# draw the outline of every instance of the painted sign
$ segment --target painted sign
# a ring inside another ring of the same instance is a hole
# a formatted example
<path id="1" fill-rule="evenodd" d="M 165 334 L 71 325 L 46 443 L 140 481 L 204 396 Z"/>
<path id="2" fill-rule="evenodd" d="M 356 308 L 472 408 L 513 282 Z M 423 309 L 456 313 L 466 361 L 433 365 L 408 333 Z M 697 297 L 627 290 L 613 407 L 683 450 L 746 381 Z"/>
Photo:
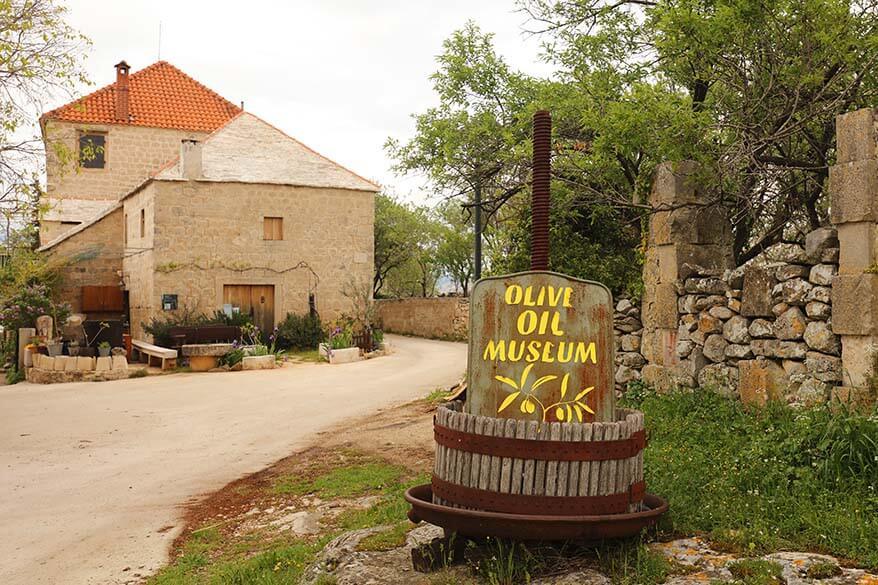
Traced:
<path id="1" fill-rule="evenodd" d="M 600 283 L 580 280 L 552 272 L 529 272 L 483 279 L 477 282 L 471 294 L 468 370 L 467 411 L 477 415 L 524 420 L 574 422 L 612 421 L 614 411 L 614 357 L 612 296 L 608 289 Z"/>

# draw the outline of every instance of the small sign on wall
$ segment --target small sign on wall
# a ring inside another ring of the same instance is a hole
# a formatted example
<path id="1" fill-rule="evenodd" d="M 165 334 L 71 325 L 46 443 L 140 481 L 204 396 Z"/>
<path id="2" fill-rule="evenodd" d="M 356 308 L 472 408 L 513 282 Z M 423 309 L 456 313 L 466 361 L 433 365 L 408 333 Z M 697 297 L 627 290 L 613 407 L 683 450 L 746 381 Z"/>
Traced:
<path id="1" fill-rule="evenodd" d="M 172 311 L 178 308 L 178 294 L 162 294 L 162 306 L 163 310 L 168 311 Z"/>

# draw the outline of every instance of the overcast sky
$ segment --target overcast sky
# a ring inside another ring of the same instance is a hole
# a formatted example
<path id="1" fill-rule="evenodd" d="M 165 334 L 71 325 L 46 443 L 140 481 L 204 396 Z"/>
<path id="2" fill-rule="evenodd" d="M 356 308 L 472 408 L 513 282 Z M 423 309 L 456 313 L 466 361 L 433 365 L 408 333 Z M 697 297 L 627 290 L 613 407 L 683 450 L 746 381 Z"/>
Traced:
<path id="1" fill-rule="evenodd" d="M 405 139 L 413 133 L 412 113 L 420 112 L 435 103 L 428 77 L 436 68 L 435 58 L 444 39 L 470 19 L 495 36 L 496 48 L 513 67 L 535 75 L 547 72 L 538 58 L 539 41 L 522 33 L 525 16 L 517 11 L 513 0 L 299 0 L 280 2 L 257 1 L 125 0 L 114 1 L 69 0 L 69 22 L 94 42 L 85 64 L 95 89 L 116 80 L 113 65 L 124 58 L 136 71 L 159 59 L 159 25 L 161 21 L 161 57 L 235 103 L 245 101 L 245 109 L 259 116 L 332 159 L 410 199 L 419 201 L 428 196 L 422 179 L 395 177 L 382 147 L 388 136 Z"/>

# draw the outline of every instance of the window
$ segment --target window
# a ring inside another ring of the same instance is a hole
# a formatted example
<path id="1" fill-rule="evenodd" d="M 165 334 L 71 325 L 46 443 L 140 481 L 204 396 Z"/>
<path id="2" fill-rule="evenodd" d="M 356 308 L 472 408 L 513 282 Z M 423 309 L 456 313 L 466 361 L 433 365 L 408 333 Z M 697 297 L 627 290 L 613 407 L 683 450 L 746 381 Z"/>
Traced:
<path id="1" fill-rule="evenodd" d="M 129 229 L 128 224 L 128 215 L 126 212 L 123 217 L 123 244 L 126 245 L 128 244 L 128 233 Z"/>
<path id="2" fill-rule="evenodd" d="M 264 217 L 264 240 L 283 240 L 283 217 Z"/>
<path id="3" fill-rule="evenodd" d="M 140 212 L 140 238 L 144 238 L 145 236 L 145 209 L 141 209 Z"/>
<path id="4" fill-rule="evenodd" d="M 62 226 L 77 226 L 81 224 L 83 222 L 75 221 L 65 221 L 63 220 L 60 222 Z"/>
<path id="5" fill-rule="evenodd" d="M 106 134 L 100 133 L 82 133 L 79 137 L 79 161 L 81 167 L 91 169 L 102 169 L 105 167 L 106 153 Z"/>

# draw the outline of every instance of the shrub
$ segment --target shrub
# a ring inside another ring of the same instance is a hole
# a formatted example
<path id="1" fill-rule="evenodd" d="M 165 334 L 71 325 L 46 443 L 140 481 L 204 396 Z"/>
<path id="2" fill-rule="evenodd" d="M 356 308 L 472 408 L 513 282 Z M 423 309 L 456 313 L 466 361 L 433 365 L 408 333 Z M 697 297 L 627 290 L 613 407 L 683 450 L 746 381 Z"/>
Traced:
<path id="1" fill-rule="evenodd" d="M 241 327 L 252 324 L 252 318 L 249 314 L 240 312 L 229 315 L 220 310 L 216 310 L 213 315 L 213 316 L 206 319 L 206 324 L 221 324 L 231 326 L 236 326 Z"/>
<path id="2" fill-rule="evenodd" d="M 241 348 L 234 348 L 222 356 L 218 360 L 218 365 L 225 365 L 231 367 L 242 361 L 244 356 L 246 355 L 244 350 Z"/>
<path id="3" fill-rule="evenodd" d="M 277 342 L 278 347 L 284 349 L 314 349 L 323 341 L 324 337 L 323 327 L 318 316 L 309 314 L 299 315 L 288 313 L 278 329 Z"/>
<path id="4" fill-rule="evenodd" d="M 149 323 L 142 323 L 144 331 L 153 336 L 154 344 L 168 347 L 172 345 L 174 340 L 169 335 L 169 328 L 181 326 L 187 327 L 220 324 L 233 326 L 246 327 L 253 324 L 249 314 L 237 313 L 230 316 L 219 310 L 215 311 L 211 316 L 186 307 L 184 307 L 176 312 L 167 314 L 160 317 L 153 317 Z"/>
<path id="5" fill-rule="evenodd" d="M 70 307 L 65 303 L 55 303 L 51 298 L 50 291 L 47 286 L 40 284 L 31 284 L 19 290 L 4 300 L 0 306 L 0 323 L 5 329 L 14 331 L 22 327 L 33 327 L 37 317 L 41 315 L 49 315 L 54 317 L 56 322 L 56 330 L 60 328 L 70 315 Z"/>

